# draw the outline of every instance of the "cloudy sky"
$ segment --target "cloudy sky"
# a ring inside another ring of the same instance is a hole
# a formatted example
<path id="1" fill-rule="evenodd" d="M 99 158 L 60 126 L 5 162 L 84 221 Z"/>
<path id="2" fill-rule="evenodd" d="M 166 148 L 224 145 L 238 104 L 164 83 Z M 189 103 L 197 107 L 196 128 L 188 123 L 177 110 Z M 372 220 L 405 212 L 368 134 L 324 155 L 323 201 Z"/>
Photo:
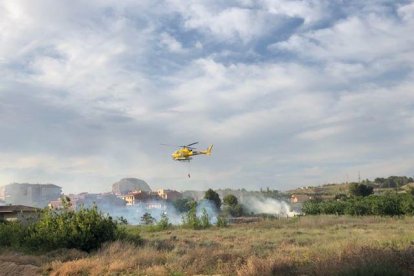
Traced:
<path id="1" fill-rule="evenodd" d="M 359 171 L 362 178 L 395 175 L 414 175 L 414 1 L 378 0 L 363 1 L 323 0 L 297 1 L 293 0 L 221 1 L 210 0 L 70 1 L 41 0 L 33 1 L 6 0 L 0 2 L 0 186 L 11 182 L 54 183 L 62 186 L 65 192 L 90 191 L 109 191 L 112 183 L 124 177 L 137 177 L 147 181 L 153 188 L 168 187 L 177 189 L 236 188 L 256 189 L 268 187 L 283 190 L 305 185 L 313 185 L 357 179 Z M 175 162 L 169 157 L 174 148 L 164 147 L 159 143 L 186 144 L 197 141 L 202 148 L 214 143 L 213 156 L 201 156 L 189 164 Z"/>

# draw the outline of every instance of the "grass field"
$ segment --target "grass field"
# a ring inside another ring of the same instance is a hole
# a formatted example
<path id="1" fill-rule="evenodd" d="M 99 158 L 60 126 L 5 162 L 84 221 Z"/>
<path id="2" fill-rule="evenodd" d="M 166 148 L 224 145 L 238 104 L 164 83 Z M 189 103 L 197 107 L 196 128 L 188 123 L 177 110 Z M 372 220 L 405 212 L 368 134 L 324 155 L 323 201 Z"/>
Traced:
<path id="1" fill-rule="evenodd" d="M 158 232 L 151 232 L 139 227 L 128 227 L 129 232 L 139 232 L 145 243 L 138 246 L 132 244 L 117 242 L 107 244 L 98 251 L 89 254 L 74 250 L 61 250 L 41 255 L 27 255 L 2 248 L 0 256 L 0 272 L 19 275 L 23 272 L 57 275 L 193 275 L 201 274 L 244 275 L 414 275 L 414 218 L 410 217 L 397 218 L 383 217 L 310 216 L 289 219 L 267 220 L 250 224 L 232 225 L 226 228 L 213 227 L 207 230 L 194 230 L 177 228 Z"/>

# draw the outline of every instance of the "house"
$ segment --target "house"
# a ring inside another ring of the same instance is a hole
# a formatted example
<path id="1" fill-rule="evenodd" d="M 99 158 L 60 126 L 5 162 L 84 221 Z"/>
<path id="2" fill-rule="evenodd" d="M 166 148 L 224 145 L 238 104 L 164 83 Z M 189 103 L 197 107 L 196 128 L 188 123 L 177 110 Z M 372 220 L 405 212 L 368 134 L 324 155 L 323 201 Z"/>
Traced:
<path id="1" fill-rule="evenodd" d="M 173 201 L 178 199 L 182 197 L 182 194 L 179 192 L 174 190 L 164 189 L 159 189 L 157 192 L 159 197 L 165 200 Z"/>
<path id="2" fill-rule="evenodd" d="M 156 201 L 161 199 L 157 192 L 148 192 L 140 190 L 128 193 L 127 195 L 122 195 L 118 197 L 122 198 L 126 203 L 126 205 L 130 205 L 129 206 L 138 204 L 139 203 L 143 203 L 151 201 Z"/>
<path id="3" fill-rule="evenodd" d="M 15 221 L 17 220 L 22 221 L 26 221 L 31 219 L 35 219 L 37 217 L 40 210 L 41 209 L 22 205 L 6 205 L 4 206 L 0 206 L 0 220 L 7 221 Z"/>

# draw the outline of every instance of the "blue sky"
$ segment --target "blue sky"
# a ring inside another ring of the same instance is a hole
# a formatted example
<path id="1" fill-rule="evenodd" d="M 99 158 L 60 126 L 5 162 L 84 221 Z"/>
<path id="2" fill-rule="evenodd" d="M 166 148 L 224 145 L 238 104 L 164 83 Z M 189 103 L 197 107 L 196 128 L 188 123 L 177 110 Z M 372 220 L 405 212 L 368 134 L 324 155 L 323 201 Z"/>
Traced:
<path id="1" fill-rule="evenodd" d="M 15 1 L 0 2 L 0 185 L 15 182 L 54 183 L 62 186 L 65 192 L 108 191 L 112 183 L 124 177 L 137 177 L 145 180 L 154 188 L 168 187 L 177 189 L 236 188 L 256 189 L 267 187 L 284 190 L 300 186 L 356 180 L 359 172 L 363 178 L 414 174 L 414 70 L 414 1 L 287 1 L 277 0 L 247 1 L 96 1 Z M 211 143 L 215 145 L 212 157 L 201 156 L 188 165 L 172 161 L 170 155 L 174 148 L 161 147 L 159 143 L 184 144 L 195 141 L 205 148 Z"/>

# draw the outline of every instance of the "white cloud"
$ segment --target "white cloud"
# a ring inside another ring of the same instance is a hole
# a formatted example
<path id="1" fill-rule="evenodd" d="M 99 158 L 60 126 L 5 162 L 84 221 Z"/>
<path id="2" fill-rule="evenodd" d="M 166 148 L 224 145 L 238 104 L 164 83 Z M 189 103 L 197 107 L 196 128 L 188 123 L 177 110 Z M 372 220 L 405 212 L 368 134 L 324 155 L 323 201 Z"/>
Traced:
<path id="1" fill-rule="evenodd" d="M 302 34 L 296 34 L 286 41 L 276 43 L 271 48 L 275 49 L 292 51 L 304 57 L 310 59 L 326 61 L 357 62 L 373 62 L 384 59 L 398 60 L 399 63 L 407 63 L 412 61 L 413 51 L 412 46 L 414 42 L 413 38 L 407 34 L 412 32 L 414 29 L 412 22 L 402 23 L 395 19 L 375 14 L 362 15 L 350 16 L 338 22 L 332 27 L 306 32 Z"/>
<path id="2" fill-rule="evenodd" d="M 383 3 L 348 3 L 325 1 L 234 1 L 225 3 L 217 1 L 167 1 L 163 2 L 143 1 L 110 2 L 104 1 L 74 2 L 69 5 L 52 1 L 27 2 L 23 1 L 7 1 L 0 6 L 0 54 L 0 133 L 0 149 L 6 162 L 0 162 L 1 181 L 35 181 L 56 182 L 72 192 L 87 185 L 89 191 L 107 190 L 111 183 L 124 176 L 142 177 L 155 186 L 188 189 L 215 187 L 258 188 L 265 185 L 284 190 L 301 184 L 315 184 L 344 176 L 348 172 L 357 170 L 374 177 L 376 172 L 395 174 L 411 174 L 413 157 L 410 153 L 414 131 L 412 108 L 414 104 L 413 41 L 410 35 L 413 29 L 412 4 L 392 4 L 395 14 Z M 159 147 L 159 143 L 181 144 L 199 140 L 201 146 L 216 144 L 211 158 L 199 158 L 188 167 L 173 162 L 170 157 L 171 149 Z M 190 182 L 185 178 L 189 169 L 193 175 Z"/>

